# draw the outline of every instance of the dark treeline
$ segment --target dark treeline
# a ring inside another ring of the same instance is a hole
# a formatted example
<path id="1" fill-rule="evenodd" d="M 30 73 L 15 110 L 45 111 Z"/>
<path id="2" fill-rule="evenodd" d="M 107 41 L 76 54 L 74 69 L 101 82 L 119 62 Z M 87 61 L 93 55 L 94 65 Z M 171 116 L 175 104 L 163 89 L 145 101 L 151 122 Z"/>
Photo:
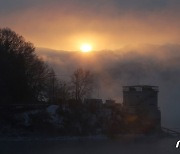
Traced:
<path id="1" fill-rule="evenodd" d="M 151 134 L 155 132 L 152 129 L 153 124 L 150 124 L 146 117 L 146 113 L 140 114 L 136 116 L 132 116 L 123 111 L 122 105 L 116 103 L 111 105 L 105 104 L 98 105 L 85 103 L 77 104 L 73 101 L 70 102 L 66 103 L 66 105 L 50 105 L 28 106 L 6 106 L 0 107 L 0 136 L 15 135 L 19 136 L 23 135 L 39 136 L 43 135 L 47 136 L 51 135 L 70 136 L 78 136 L 101 135 L 106 135 L 112 137 L 118 134 Z M 147 122 L 144 121 L 147 120 Z"/>
<path id="2" fill-rule="evenodd" d="M 1 104 L 6 104 L 8 103 L 13 104 L 30 103 L 35 102 L 42 99 L 46 92 L 47 84 L 47 80 L 51 73 L 51 69 L 35 54 L 35 49 L 32 43 L 26 42 L 22 36 L 20 36 L 13 31 L 7 28 L 3 29 L 0 29 L 0 100 Z"/>
<path id="3" fill-rule="evenodd" d="M 26 42 L 24 38 L 8 28 L 0 29 L 0 134 L 16 133 L 20 134 L 27 133 L 34 133 L 32 134 L 41 133 L 48 134 L 71 135 L 88 135 L 107 134 L 109 135 L 121 133 L 147 133 L 151 128 L 151 123 L 143 123 L 147 113 L 139 114 L 135 116 L 130 116 L 125 113 L 121 105 L 111 100 L 104 104 L 97 99 L 91 100 L 89 104 L 87 100 L 91 95 L 95 86 L 95 79 L 92 72 L 79 68 L 72 73 L 71 80 L 67 82 L 58 79 L 53 69 L 47 65 L 44 61 L 37 56 L 35 52 L 35 48 L 32 43 Z"/>
<path id="4" fill-rule="evenodd" d="M 70 83 L 66 83 L 58 80 L 54 71 L 53 68 L 51 68 L 42 60 L 37 56 L 35 52 L 35 48 L 32 43 L 26 42 L 24 38 L 8 28 L 3 28 L 5 29 L 0 29 L 0 104 L 22 104 L 45 103 L 56 103 L 68 100 L 73 99 L 80 101 L 86 96 L 91 93 L 92 87 L 92 74 L 88 71 L 81 69 L 77 69 L 72 75 Z"/>

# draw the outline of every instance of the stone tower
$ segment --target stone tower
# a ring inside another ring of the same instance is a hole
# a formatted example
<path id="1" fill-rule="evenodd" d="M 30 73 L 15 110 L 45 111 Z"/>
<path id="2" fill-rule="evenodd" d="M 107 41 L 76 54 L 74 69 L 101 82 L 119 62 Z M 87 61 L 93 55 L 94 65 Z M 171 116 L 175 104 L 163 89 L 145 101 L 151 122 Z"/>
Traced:
<path id="1" fill-rule="evenodd" d="M 156 86 L 140 85 L 136 85 L 138 86 L 124 86 L 123 89 L 123 107 L 125 111 L 128 115 L 132 117 L 136 117 L 136 124 L 141 130 L 145 130 L 146 132 L 150 132 L 160 130 L 161 128 L 161 115 L 160 111 L 158 107 L 158 96 L 159 88 Z M 139 126 L 138 124 L 139 122 Z"/>

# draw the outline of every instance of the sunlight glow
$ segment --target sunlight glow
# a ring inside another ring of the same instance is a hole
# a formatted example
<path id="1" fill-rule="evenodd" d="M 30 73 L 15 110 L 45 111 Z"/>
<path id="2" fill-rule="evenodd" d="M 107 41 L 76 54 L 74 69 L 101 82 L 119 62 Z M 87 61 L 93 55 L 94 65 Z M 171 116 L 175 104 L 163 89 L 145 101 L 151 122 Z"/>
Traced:
<path id="1" fill-rule="evenodd" d="M 86 53 L 87 52 L 91 52 L 92 50 L 92 46 L 89 44 L 82 44 L 80 48 L 81 50 L 81 51 Z"/>

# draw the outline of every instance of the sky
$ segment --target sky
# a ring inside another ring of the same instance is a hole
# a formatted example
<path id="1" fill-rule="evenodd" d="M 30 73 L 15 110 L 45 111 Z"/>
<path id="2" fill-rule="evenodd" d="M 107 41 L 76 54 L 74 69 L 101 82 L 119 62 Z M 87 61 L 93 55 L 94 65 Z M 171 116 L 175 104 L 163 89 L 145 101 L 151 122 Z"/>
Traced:
<path id="1" fill-rule="evenodd" d="M 179 18 L 180 14 L 180 0 L 99 0 L 27 0 L 0 0 L 0 27 L 8 27 L 25 37 L 25 39 L 33 43 L 37 47 L 49 48 L 59 50 L 63 50 L 72 51 L 80 49 L 81 44 L 88 43 L 92 45 L 94 50 L 110 49 L 111 50 L 120 49 L 125 46 L 137 46 L 143 44 L 154 44 L 158 45 L 169 44 L 179 44 L 180 38 L 180 22 Z"/>

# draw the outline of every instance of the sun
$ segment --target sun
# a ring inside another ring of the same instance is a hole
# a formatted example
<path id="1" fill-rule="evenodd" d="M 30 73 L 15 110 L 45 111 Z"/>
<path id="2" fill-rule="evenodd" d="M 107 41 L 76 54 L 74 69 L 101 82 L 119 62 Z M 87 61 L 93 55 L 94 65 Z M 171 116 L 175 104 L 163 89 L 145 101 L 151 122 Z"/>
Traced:
<path id="1" fill-rule="evenodd" d="M 92 45 L 88 44 L 82 44 L 80 48 L 82 52 L 86 53 L 87 52 L 91 52 L 92 50 Z"/>

